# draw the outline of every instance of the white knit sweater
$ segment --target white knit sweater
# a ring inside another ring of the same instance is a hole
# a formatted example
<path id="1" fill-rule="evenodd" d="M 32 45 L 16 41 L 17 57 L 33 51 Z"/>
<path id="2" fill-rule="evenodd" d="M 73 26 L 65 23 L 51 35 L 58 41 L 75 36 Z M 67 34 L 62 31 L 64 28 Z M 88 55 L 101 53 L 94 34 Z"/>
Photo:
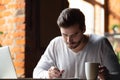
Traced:
<path id="1" fill-rule="evenodd" d="M 62 78 L 77 78 L 86 79 L 85 72 L 85 62 L 89 61 L 90 62 L 97 62 L 101 64 L 102 65 L 106 66 L 110 73 L 118 73 L 119 71 L 119 64 L 117 60 L 117 58 L 108 40 L 104 37 L 91 34 L 88 42 L 82 51 L 79 51 L 77 54 L 67 47 L 63 40 L 61 36 L 57 37 L 51 41 L 47 48 L 45 52 L 42 56 L 40 60 L 35 68 L 33 72 L 33 78 L 48 78 L 48 74 L 47 70 L 52 66 L 56 66 L 57 67 L 61 70 L 64 70 L 64 73 L 62 74 Z"/>

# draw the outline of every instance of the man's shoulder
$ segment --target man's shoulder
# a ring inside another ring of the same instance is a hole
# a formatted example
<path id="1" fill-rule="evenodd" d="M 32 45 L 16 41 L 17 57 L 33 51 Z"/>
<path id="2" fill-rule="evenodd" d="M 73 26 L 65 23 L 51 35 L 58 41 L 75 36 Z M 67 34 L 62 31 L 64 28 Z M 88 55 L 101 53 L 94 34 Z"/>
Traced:
<path id="1" fill-rule="evenodd" d="M 58 36 L 54 38 L 50 41 L 49 46 L 55 46 L 55 48 L 63 46 L 64 44 L 63 38 L 60 36 Z"/>
<path id="2" fill-rule="evenodd" d="M 103 41 L 107 39 L 105 36 L 101 35 L 92 34 L 90 35 L 90 39 L 91 41 L 95 41 L 99 42 Z"/>
<path id="3" fill-rule="evenodd" d="M 51 39 L 56 41 L 57 40 L 61 40 L 62 38 L 62 36 L 56 36 L 58 37 L 53 37 L 55 38 Z"/>
<path id="4" fill-rule="evenodd" d="M 62 36 L 56 36 L 58 37 L 54 37 L 51 41 L 52 42 L 61 42 L 62 40 Z"/>

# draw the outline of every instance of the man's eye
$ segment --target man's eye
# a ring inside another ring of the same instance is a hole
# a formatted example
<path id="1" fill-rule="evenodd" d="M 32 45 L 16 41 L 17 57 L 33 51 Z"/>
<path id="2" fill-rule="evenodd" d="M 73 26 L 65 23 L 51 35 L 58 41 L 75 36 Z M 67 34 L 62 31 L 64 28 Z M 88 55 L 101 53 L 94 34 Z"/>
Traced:
<path id="1" fill-rule="evenodd" d="M 63 34 L 64 37 L 67 37 L 67 35 Z"/>
<path id="2" fill-rule="evenodd" d="M 72 37 L 73 37 L 77 36 L 77 32 L 76 34 L 73 34 Z"/>

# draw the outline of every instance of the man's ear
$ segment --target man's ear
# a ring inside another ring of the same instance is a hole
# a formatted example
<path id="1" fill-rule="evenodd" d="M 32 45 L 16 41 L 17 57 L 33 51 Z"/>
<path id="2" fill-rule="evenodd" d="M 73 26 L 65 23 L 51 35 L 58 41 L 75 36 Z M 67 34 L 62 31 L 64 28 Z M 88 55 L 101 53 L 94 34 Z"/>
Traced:
<path id="1" fill-rule="evenodd" d="M 82 30 L 82 32 L 83 34 L 86 30 L 85 26 Z"/>

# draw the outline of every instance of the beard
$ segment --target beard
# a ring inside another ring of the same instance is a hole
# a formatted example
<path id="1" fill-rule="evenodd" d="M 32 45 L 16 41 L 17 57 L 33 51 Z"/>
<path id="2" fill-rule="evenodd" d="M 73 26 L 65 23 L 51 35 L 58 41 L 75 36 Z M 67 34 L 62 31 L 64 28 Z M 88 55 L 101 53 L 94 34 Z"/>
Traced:
<path id="1" fill-rule="evenodd" d="M 74 42 L 66 43 L 67 45 L 70 49 L 74 49 L 78 47 L 82 42 L 84 38 L 83 36 L 78 42 Z"/>

